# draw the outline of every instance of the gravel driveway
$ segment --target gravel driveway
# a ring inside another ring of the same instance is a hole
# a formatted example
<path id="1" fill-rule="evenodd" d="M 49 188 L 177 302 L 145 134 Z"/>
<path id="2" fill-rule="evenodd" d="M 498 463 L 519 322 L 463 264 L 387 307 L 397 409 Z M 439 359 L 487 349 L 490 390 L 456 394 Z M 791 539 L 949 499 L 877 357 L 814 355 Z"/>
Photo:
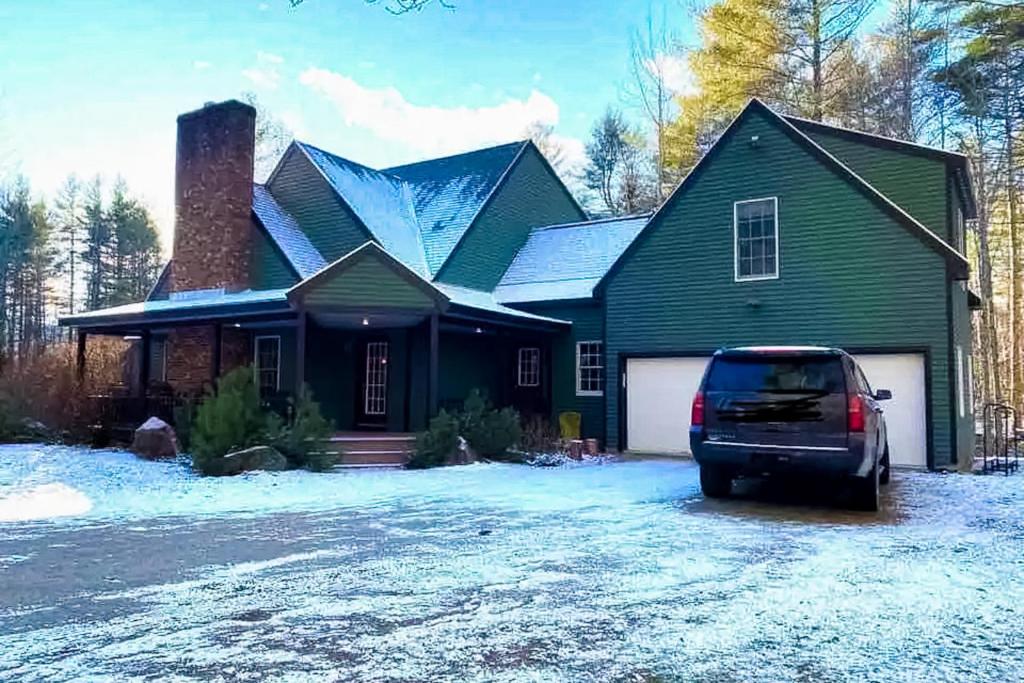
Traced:
<path id="1" fill-rule="evenodd" d="M 0 680 L 35 680 L 688 681 L 1012 681 L 1024 678 L 1024 479 L 898 472 L 878 515 L 827 508 L 830 492 L 748 487 L 736 501 L 703 501 L 690 462 L 645 461 L 539 469 L 508 465 L 477 465 L 424 472 L 370 471 L 320 475 L 298 472 L 252 475 L 225 480 L 197 479 L 180 463 L 143 463 L 122 452 L 21 446 L 0 449 Z"/>

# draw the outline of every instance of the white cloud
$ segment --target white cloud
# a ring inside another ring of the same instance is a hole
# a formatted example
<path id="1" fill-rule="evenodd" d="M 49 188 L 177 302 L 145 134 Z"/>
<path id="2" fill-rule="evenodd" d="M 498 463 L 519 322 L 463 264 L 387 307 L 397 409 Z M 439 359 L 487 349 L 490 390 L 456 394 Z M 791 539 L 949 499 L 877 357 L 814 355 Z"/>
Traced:
<path id="1" fill-rule="evenodd" d="M 193 62 L 193 68 L 198 71 L 202 71 L 211 68 L 212 64 L 210 62 L 203 60 L 197 60 Z"/>
<path id="2" fill-rule="evenodd" d="M 698 93 L 698 88 L 695 77 L 685 56 L 660 54 L 655 59 L 646 61 L 647 69 L 653 74 L 660 74 L 668 88 L 677 95 L 692 95 Z"/>
<path id="3" fill-rule="evenodd" d="M 256 65 L 242 71 L 242 75 L 252 82 L 255 86 L 269 90 L 274 90 L 278 88 L 281 78 L 279 67 L 284 61 L 283 57 L 275 54 L 261 51 L 257 53 Z"/>
<path id="4" fill-rule="evenodd" d="M 481 107 L 444 107 L 414 104 L 408 101 L 397 89 L 390 87 L 377 89 L 364 86 L 348 76 L 320 68 L 309 68 L 300 75 L 300 82 L 332 103 L 348 125 L 366 129 L 381 139 L 398 142 L 410 149 L 424 154 L 443 155 L 522 138 L 523 131 L 533 122 L 556 125 L 559 118 L 559 108 L 552 98 L 535 89 L 524 99 L 508 98 L 496 105 Z"/>

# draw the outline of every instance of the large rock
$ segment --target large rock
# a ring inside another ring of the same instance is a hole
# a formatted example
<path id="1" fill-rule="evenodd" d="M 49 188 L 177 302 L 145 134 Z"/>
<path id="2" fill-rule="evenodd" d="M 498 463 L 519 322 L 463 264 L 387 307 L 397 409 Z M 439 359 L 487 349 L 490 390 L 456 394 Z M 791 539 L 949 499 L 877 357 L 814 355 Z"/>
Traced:
<path id="1" fill-rule="evenodd" d="M 156 417 L 151 417 L 135 430 L 131 447 L 131 451 L 140 457 L 148 459 L 174 458 L 178 453 L 178 444 L 174 430 L 169 424 Z"/>
<path id="2" fill-rule="evenodd" d="M 233 475 L 249 471 L 280 471 L 288 468 L 288 461 L 279 451 L 269 446 L 256 446 L 230 453 L 222 457 L 221 470 L 224 475 Z"/>

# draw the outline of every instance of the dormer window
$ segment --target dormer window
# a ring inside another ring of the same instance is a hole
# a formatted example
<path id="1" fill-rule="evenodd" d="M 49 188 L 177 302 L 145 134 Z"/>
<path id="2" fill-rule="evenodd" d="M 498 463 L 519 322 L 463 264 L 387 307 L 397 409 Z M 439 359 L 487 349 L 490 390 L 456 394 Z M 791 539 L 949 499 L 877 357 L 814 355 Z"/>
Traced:
<path id="1" fill-rule="evenodd" d="M 734 203 L 734 272 L 736 281 L 747 281 L 779 278 L 779 245 L 778 234 L 777 197 L 766 198 L 740 201 Z"/>

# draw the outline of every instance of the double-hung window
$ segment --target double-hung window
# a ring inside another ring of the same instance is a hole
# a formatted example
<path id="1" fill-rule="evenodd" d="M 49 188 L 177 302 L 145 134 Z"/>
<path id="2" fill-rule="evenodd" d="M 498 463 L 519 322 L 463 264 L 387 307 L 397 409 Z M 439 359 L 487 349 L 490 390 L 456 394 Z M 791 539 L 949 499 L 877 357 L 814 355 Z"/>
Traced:
<path id="1" fill-rule="evenodd" d="M 540 352 L 539 348 L 533 347 L 527 347 L 518 349 L 517 382 L 517 386 L 522 387 L 537 387 L 540 383 Z"/>
<path id="2" fill-rule="evenodd" d="M 771 279 L 779 277 L 779 256 L 778 203 L 776 197 L 739 201 L 734 204 L 734 272 L 736 281 Z"/>
<path id="3" fill-rule="evenodd" d="M 576 344 L 576 392 L 578 396 L 599 396 L 603 394 L 604 384 L 604 370 L 603 343 L 599 341 L 581 341 Z"/>
<path id="4" fill-rule="evenodd" d="M 264 397 L 278 392 L 280 388 L 280 336 L 256 336 L 254 347 L 256 380 L 260 395 Z"/>

